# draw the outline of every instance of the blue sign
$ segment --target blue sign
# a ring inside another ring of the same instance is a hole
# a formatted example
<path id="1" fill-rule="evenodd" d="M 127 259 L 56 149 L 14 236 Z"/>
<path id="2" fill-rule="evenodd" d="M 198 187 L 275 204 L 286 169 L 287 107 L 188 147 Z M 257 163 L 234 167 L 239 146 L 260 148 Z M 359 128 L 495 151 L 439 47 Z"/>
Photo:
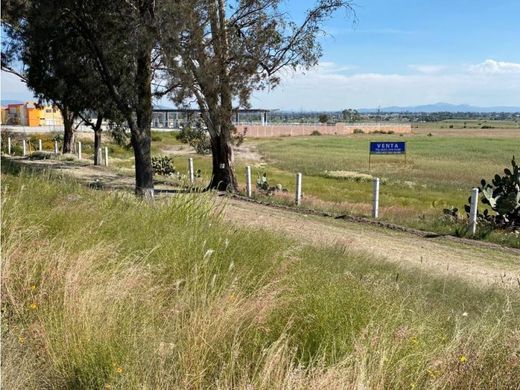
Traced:
<path id="1" fill-rule="evenodd" d="M 406 154 L 406 142 L 370 142 L 370 154 Z"/>

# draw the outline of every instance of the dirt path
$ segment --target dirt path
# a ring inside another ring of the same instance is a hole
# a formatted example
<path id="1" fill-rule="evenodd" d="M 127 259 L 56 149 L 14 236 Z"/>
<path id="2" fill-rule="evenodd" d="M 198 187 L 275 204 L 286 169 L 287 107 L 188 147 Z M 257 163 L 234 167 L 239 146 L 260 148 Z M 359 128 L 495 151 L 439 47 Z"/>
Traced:
<path id="1" fill-rule="evenodd" d="M 289 236 L 304 244 L 312 244 L 320 246 L 340 246 L 344 248 L 367 253 L 381 260 L 399 264 L 402 266 L 419 268 L 433 274 L 457 277 L 470 281 L 488 285 L 493 284 L 503 287 L 520 288 L 520 252 L 515 250 L 487 248 L 456 242 L 443 238 L 424 238 L 408 233 L 395 231 L 375 226 L 337 220 L 329 218 L 295 213 L 290 211 L 228 198 L 222 200 L 225 219 L 237 225 L 268 229 Z"/>
<path id="2" fill-rule="evenodd" d="M 223 209 L 224 218 L 237 226 L 267 229 L 288 236 L 302 244 L 311 244 L 321 246 L 339 246 L 351 250 L 364 252 L 381 261 L 388 261 L 406 267 L 412 267 L 437 275 L 455 277 L 480 284 L 520 289 L 520 250 L 496 247 L 488 247 L 456 241 L 441 237 L 433 238 L 421 237 L 411 233 L 392 230 L 378 226 L 304 214 L 226 197 L 217 197 L 217 207 Z M 91 165 L 48 160 L 44 161 L 33 161 L 17 159 L 20 163 L 43 168 L 48 168 L 73 177 L 86 184 L 91 184 L 99 181 L 104 189 L 133 190 L 133 178 L 121 170 L 114 171 L 107 167 L 96 167 Z M 168 187 L 158 183 L 156 190 L 164 189 L 161 196 L 168 196 Z"/>

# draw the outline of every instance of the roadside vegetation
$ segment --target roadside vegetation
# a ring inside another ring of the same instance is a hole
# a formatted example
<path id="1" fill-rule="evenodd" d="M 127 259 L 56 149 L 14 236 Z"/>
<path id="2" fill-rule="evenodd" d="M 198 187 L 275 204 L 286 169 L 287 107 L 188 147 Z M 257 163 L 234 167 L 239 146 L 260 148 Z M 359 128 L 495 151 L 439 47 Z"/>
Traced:
<path id="1" fill-rule="evenodd" d="M 153 388 L 387 388 L 514 388 L 520 381 L 519 291 L 478 287 L 453 279 L 432 277 L 417 269 L 404 269 L 352 251 L 306 247 L 262 231 L 236 229 L 222 223 L 208 196 L 187 194 L 161 199 L 151 206 L 126 193 L 96 191 L 84 188 L 69 179 L 11 171 L 12 166 L 4 161 L 2 205 L 2 295 L 3 387 L 11 389 L 42 388 L 114 389 Z"/>

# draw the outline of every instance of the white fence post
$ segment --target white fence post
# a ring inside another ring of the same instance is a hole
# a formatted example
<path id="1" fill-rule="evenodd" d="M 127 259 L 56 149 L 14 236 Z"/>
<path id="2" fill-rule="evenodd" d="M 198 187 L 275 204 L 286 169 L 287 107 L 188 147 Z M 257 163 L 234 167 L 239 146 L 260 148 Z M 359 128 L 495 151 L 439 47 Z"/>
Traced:
<path id="1" fill-rule="evenodd" d="M 249 198 L 252 196 L 251 179 L 251 168 L 252 167 L 248 166 L 246 168 L 246 193 Z"/>
<path id="2" fill-rule="evenodd" d="M 26 156 L 27 152 L 26 147 L 26 140 L 24 140 L 26 139 L 22 140 L 23 146 L 23 154 L 21 155 Z"/>
<path id="3" fill-rule="evenodd" d="M 470 214 L 469 215 L 469 231 L 471 235 L 475 235 L 476 231 L 477 223 L 477 214 L 478 206 L 477 208 L 479 189 L 477 188 L 473 188 L 471 194 Z"/>
<path id="4" fill-rule="evenodd" d="M 97 161 L 98 165 L 102 165 L 102 149 L 100 146 L 97 150 L 97 155 L 98 157 Z"/>
<path id="5" fill-rule="evenodd" d="M 54 142 L 54 152 L 57 156 L 59 152 L 58 147 L 58 142 L 56 139 Z"/>
<path id="6" fill-rule="evenodd" d="M 105 162 L 104 160 L 105 166 L 108 166 L 108 147 L 105 147 Z"/>
<path id="7" fill-rule="evenodd" d="M 81 142 L 78 142 L 78 159 L 80 159 L 81 161 L 82 157 L 82 147 Z"/>
<path id="8" fill-rule="evenodd" d="M 42 145 L 42 141 L 40 138 L 38 141 L 39 151 L 41 152 L 43 150 Z"/>
<path id="9" fill-rule="evenodd" d="M 380 179 L 378 178 L 374 178 L 373 181 L 373 200 L 372 217 L 376 219 L 378 218 L 379 214 L 379 199 Z"/>
<path id="10" fill-rule="evenodd" d="M 11 155 L 11 139 L 9 136 L 7 142 L 8 142 L 7 147 L 7 154 L 10 155 Z"/>
<path id="11" fill-rule="evenodd" d="M 194 171 L 193 158 L 189 158 L 188 165 L 188 170 L 190 183 L 193 184 L 194 182 Z"/>
<path id="12" fill-rule="evenodd" d="M 301 204 L 302 192 L 302 173 L 297 173 L 296 176 L 296 186 L 295 201 L 297 206 L 299 206 Z"/>

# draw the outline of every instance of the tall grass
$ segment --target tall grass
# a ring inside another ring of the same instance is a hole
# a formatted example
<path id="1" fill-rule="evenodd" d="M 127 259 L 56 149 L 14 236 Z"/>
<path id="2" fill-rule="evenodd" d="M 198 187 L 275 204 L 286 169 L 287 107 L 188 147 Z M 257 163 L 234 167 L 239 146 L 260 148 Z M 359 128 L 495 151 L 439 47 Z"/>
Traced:
<path id="1" fill-rule="evenodd" d="M 305 247 L 263 231 L 247 231 L 224 225 L 207 196 L 183 195 L 145 204 L 124 193 L 107 194 L 83 188 L 70 181 L 44 176 L 32 176 L 22 172 L 19 176 L 4 173 L 2 205 L 2 385 L 8 389 L 47 388 L 57 389 L 276 388 L 514 388 L 520 381 L 519 298 L 517 292 L 477 288 L 455 280 L 433 278 L 417 270 L 405 270 L 341 248 L 321 249 Z"/>

